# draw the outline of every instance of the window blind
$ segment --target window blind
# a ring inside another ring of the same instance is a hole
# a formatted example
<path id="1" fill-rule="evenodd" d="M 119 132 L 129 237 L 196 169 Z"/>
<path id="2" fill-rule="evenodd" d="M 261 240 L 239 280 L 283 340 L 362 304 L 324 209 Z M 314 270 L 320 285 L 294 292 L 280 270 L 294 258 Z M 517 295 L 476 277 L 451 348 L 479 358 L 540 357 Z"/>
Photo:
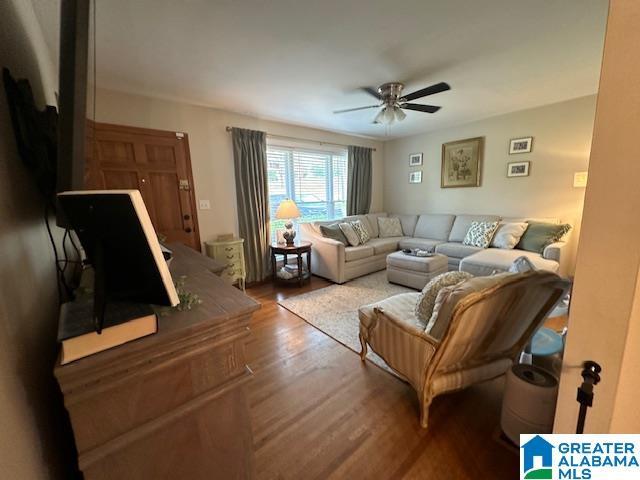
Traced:
<path id="1" fill-rule="evenodd" d="M 298 221 L 306 222 L 339 218 L 346 215 L 347 159 L 347 151 L 326 151 L 301 148 L 290 148 L 267 145 L 268 179 L 272 234 L 278 229 L 283 228 L 284 221 L 275 219 L 276 210 L 283 199 L 290 198 L 295 201 L 302 215 Z"/>

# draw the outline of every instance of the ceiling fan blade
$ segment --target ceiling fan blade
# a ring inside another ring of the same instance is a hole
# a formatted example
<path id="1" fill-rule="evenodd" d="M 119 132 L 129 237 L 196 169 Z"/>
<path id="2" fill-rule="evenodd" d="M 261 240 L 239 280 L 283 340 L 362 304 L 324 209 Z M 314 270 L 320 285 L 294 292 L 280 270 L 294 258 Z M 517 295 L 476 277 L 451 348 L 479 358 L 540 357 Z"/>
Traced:
<path id="1" fill-rule="evenodd" d="M 362 87 L 361 89 L 372 96 L 379 100 L 381 100 L 381 97 L 378 92 L 376 88 L 370 87 Z"/>
<path id="2" fill-rule="evenodd" d="M 337 114 L 349 112 L 361 110 L 374 108 L 378 108 L 380 105 L 375 104 L 377 105 L 373 105 L 362 107 L 353 108 L 349 109 L 337 110 L 332 113 Z"/>
<path id="3" fill-rule="evenodd" d="M 452 88 L 445 82 L 441 82 L 425 88 L 403 96 L 402 98 L 407 101 L 415 100 L 416 99 L 449 90 Z"/>
<path id="4" fill-rule="evenodd" d="M 441 106 L 425 105 L 418 104 L 412 103 L 405 103 L 400 105 L 400 108 L 429 113 L 434 113 L 440 110 Z"/>

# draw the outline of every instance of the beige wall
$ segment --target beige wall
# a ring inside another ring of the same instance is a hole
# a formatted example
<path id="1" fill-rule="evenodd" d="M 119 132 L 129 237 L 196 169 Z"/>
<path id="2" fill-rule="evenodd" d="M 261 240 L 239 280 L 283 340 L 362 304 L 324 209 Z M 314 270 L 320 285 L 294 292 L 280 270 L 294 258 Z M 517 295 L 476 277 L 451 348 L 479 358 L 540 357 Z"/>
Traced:
<path id="1" fill-rule="evenodd" d="M 610 7 L 589 171 L 589 183 L 587 188 L 566 349 L 554 429 L 558 433 L 572 432 L 575 428 L 578 407 L 575 399 L 577 386 L 581 383 L 580 364 L 590 358 L 603 366 L 602 381 L 596 388 L 593 408 L 589 410 L 585 431 L 589 433 L 640 432 L 640 420 L 637 403 L 640 393 L 639 336 L 640 314 L 638 284 L 640 265 L 640 165 L 637 152 L 637 142 L 640 135 L 640 56 L 640 3 L 635 0 L 612 0 Z"/>
<path id="2" fill-rule="evenodd" d="M 56 351 L 57 307 L 56 279 L 53 254 L 43 221 L 44 205 L 17 153 L 4 90 L 0 94 L 0 423 L 0 478 L 12 479 L 71 478 L 63 466 L 62 451 L 72 446 L 72 440 L 60 433 L 68 431 L 60 396 L 52 375 Z M 41 105 L 55 100 L 54 93 L 57 88 L 56 72 L 50 59 L 30 2 L 23 0 L 0 1 L 0 65 L 7 66 L 16 78 L 29 78 L 37 101 Z M 59 240 L 59 229 L 53 230 Z"/>
<path id="3" fill-rule="evenodd" d="M 508 216 L 531 216 L 556 217 L 575 225 L 570 240 L 577 238 L 584 194 L 584 188 L 573 188 L 573 172 L 587 170 L 595 107 L 595 95 L 556 104 L 494 117 L 456 127 L 390 141 L 385 144 L 385 162 L 384 207 L 386 211 L 402 213 L 493 213 Z M 444 142 L 480 136 L 485 137 L 485 145 L 481 187 L 440 189 L 441 149 Z M 509 139 L 522 136 L 534 136 L 532 153 L 508 155 Z M 531 161 L 529 177 L 506 178 L 507 162 Z M 416 152 L 424 152 L 423 167 L 408 167 L 408 155 Z M 409 171 L 423 170 L 423 182 L 419 184 L 408 184 Z M 572 269 L 571 259 L 567 268 Z M 576 247 L 572 241 L 572 251 Z"/>
<path id="4" fill-rule="evenodd" d="M 230 134 L 225 130 L 226 125 L 261 130 L 270 134 L 322 141 L 373 147 L 377 149 L 373 154 L 373 186 L 372 211 L 380 211 L 382 207 L 383 154 L 381 142 L 260 119 L 215 109 L 156 99 L 106 90 L 99 90 L 97 96 L 97 121 L 165 130 L 186 132 L 189 136 L 196 199 L 210 199 L 212 210 L 197 210 L 202 242 L 207 241 L 222 233 L 237 232 L 237 217 L 232 146 Z"/>

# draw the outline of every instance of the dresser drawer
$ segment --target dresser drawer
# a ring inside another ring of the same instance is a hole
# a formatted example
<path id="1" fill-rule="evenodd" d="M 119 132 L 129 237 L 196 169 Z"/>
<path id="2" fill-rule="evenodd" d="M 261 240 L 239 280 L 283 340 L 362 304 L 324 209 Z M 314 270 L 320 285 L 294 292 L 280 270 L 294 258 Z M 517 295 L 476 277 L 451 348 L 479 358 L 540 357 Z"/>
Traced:
<path id="1" fill-rule="evenodd" d="M 239 251 L 234 251 L 230 252 L 225 252 L 217 257 L 217 259 L 228 264 L 235 262 L 240 262 L 243 256 L 241 252 Z"/>

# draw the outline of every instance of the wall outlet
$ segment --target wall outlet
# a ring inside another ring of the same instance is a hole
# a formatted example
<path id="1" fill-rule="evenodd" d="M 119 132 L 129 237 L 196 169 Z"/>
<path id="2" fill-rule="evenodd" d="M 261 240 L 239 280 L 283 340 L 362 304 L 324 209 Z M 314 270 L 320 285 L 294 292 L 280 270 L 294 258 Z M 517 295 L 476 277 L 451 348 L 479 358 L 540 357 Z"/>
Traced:
<path id="1" fill-rule="evenodd" d="M 199 200 L 199 209 L 202 210 L 210 210 L 210 200 Z"/>

